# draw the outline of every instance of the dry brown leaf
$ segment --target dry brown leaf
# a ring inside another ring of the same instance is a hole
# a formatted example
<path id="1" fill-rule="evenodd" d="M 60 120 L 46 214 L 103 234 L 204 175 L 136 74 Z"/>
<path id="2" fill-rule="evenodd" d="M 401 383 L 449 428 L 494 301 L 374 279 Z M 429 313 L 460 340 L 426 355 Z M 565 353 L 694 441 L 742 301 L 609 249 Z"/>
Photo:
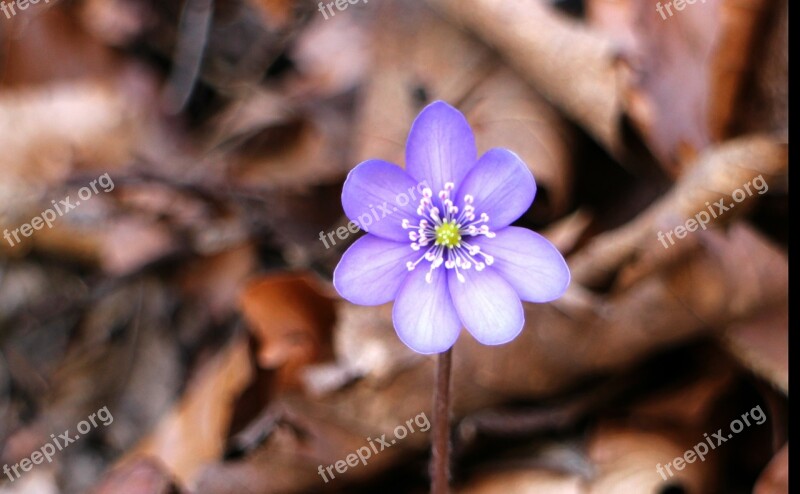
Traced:
<path id="1" fill-rule="evenodd" d="M 31 90 L 7 91 L 0 94 L 0 144 L 4 150 L 0 162 L 5 174 L 3 183 L 0 187 L 0 201 L 8 210 L 7 214 L 19 214 L 49 186 L 62 183 L 73 172 L 79 169 L 91 174 L 108 172 L 112 175 L 131 157 L 137 136 L 141 115 L 132 101 L 112 87 L 96 81 L 88 81 L 79 83 L 58 85 Z M 41 198 L 46 205 L 56 197 Z"/>
<path id="2" fill-rule="evenodd" d="M 332 300 L 320 293 L 319 284 L 313 277 L 303 274 L 281 273 L 267 275 L 252 281 L 246 286 L 240 297 L 240 305 L 246 321 L 257 342 L 256 362 L 261 368 L 277 370 L 276 383 L 278 389 L 285 390 L 299 387 L 299 373 L 305 366 L 323 359 L 331 353 L 330 333 L 335 317 Z"/>
<path id="3" fill-rule="evenodd" d="M 56 478 L 56 474 L 54 471 L 45 469 L 41 467 L 35 471 L 32 471 L 12 484 L 0 487 L 0 494 L 58 494 L 59 490 Z"/>
<path id="4" fill-rule="evenodd" d="M 787 442 L 776 454 L 759 478 L 753 490 L 753 494 L 789 494 L 789 447 Z"/>
<path id="5" fill-rule="evenodd" d="M 404 161 L 405 142 L 410 125 L 418 112 L 427 102 L 440 99 L 459 107 L 465 98 L 496 65 L 491 52 L 480 43 L 442 20 L 421 3 L 394 0 L 381 4 L 378 18 L 375 23 L 371 70 L 359 104 L 350 169 L 363 160 L 376 158 L 402 165 Z"/>
<path id="6" fill-rule="evenodd" d="M 25 13 L 4 21 L 0 35 L 3 42 L 3 68 L 0 87 L 18 88 L 25 85 L 36 86 L 59 81 L 63 82 L 94 78 L 103 79 L 116 76 L 123 67 L 122 59 L 109 48 L 83 30 L 78 19 L 61 3 L 57 4 L 40 2 L 36 5 L 28 4 L 31 8 Z"/>
<path id="7" fill-rule="evenodd" d="M 226 251 L 190 262 L 181 274 L 180 284 L 185 293 L 191 297 L 202 300 L 210 315 L 220 322 L 235 309 L 237 298 L 245 284 L 247 278 L 256 270 L 257 262 L 257 255 L 253 245 L 248 243 Z"/>
<path id="8" fill-rule="evenodd" d="M 193 377 L 180 402 L 140 444 L 126 455 L 119 463 L 124 465 L 142 458 L 152 457 L 161 462 L 183 486 L 192 489 L 202 468 L 220 459 L 223 454 L 229 429 L 234 412 L 233 404 L 253 378 L 254 374 L 247 338 L 237 336 L 223 351 L 206 362 Z"/>
<path id="9" fill-rule="evenodd" d="M 660 430 L 644 431 L 612 424 L 606 424 L 599 427 L 590 440 L 588 448 L 590 458 L 597 467 L 597 477 L 593 479 L 587 493 L 592 494 L 603 494 L 659 492 L 659 489 L 671 485 L 688 492 L 704 493 L 715 492 L 715 458 L 711 455 L 703 462 L 696 461 L 686 465 L 682 470 L 673 469 L 675 476 L 669 477 L 666 469 L 664 474 L 667 480 L 657 472 L 656 465 L 663 465 L 682 455 L 695 444 L 696 438 L 688 431 Z"/>
<path id="10" fill-rule="evenodd" d="M 174 484 L 168 472 L 156 461 L 149 459 L 141 459 L 119 467 L 109 473 L 103 481 L 92 490 L 92 494 L 178 494 L 182 491 Z"/>
<path id="11" fill-rule="evenodd" d="M 126 0 L 87 0 L 80 5 L 80 19 L 87 32 L 107 44 L 113 46 L 125 45 L 131 42 L 144 31 L 151 20 L 152 12 L 146 8 L 144 2 L 133 2 Z"/>
<path id="12" fill-rule="evenodd" d="M 209 162 L 228 161 L 227 180 L 243 188 L 259 190 L 293 189 L 334 182 L 343 177 L 348 169 L 344 163 L 344 145 L 349 139 L 347 132 L 349 118 L 340 111 L 321 104 L 305 108 L 300 101 L 288 100 L 287 95 L 268 90 L 255 90 L 242 96 L 214 121 L 212 131 L 213 136 L 208 149 L 210 155 L 203 159 Z"/>
<path id="13" fill-rule="evenodd" d="M 550 223 L 547 234 L 567 256 L 574 280 L 565 296 L 549 304 L 526 304 L 523 334 L 506 345 L 483 347 L 465 330 L 454 348 L 453 406 L 456 464 L 476 468 L 457 477 L 463 492 L 714 492 L 732 483 L 726 473 L 749 483 L 773 453 L 768 441 L 783 442 L 787 416 L 788 259 L 784 248 L 766 237 L 782 239 L 788 162 L 785 129 L 787 0 L 704 0 L 661 22 L 654 6 L 632 1 L 448 0 L 365 2 L 326 22 L 312 2 L 296 0 L 50 0 L 0 24 L 5 47 L 0 95 L 0 223 L 13 229 L 106 170 L 119 186 L 13 248 L 0 242 L 0 430 L 3 463 L 30 455 L 53 432 L 70 428 L 104 404 L 113 412 L 116 423 L 1 491 L 17 494 L 86 491 L 102 467 L 123 456 L 95 492 L 295 493 L 333 491 L 405 490 L 406 483 L 424 483 L 430 435 L 419 431 L 327 485 L 317 473 L 374 439 L 430 409 L 435 358 L 416 354 L 397 340 L 389 305 L 362 308 L 340 299 L 331 285 L 296 267 L 328 273 L 354 235 L 327 248 L 319 237 L 347 223 L 341 212 L 341 181 L 365 157 L 403 163 L 404 142 L 412 119 L 427 102 L 442 98 L 462 110 L 475 130 L 480 152 L 499 145 L 519 153 L 538 179 L 539 197 L 522 223 Z M 733 446 L 665 481 L 656 471 L 732 416 L 728 407 L 764 403 L 770 422 Z M 665 250 L 656 236 L 683 223 L 760 174 L 772 194 L 752 196 L 703 230 Z M 788 492 L 788 443 L 763 471 L 755 493 Z M 668 185 L 652 158 L 679 177 L 672 189 L 656 197 Z M 603 172 L 611 172 L 599 194 L 580 197 Z M 166 100 L 186 110 L 167 118 L 155 117 Z M 589 23 L 559 10 L 585 4 Z M 582 126 L 612 157 L 578 133 L 565 119 Z M 155 98 L 164 81 L 175 100 Z M 745 80 L 754 97 L 749 104 L 740 98 Z M 480 432 L 500 449 L 483 451 Z M 733 135 L 749 135 L 709 147 Z"/>
<path id="14" fill-rule="evenodd" d="M 485 475 L 474 481 L 468 487 L 456 491 L 461 494 L 526 494 L 534 492 L 538 494 L 583 494 L 587 492 L 583 485 L 582 479 L 572 476 L 541 470 L 518 471 L 494 473 Z"/>
<path id="15" fill-rule="evenodd" d="M 544 2 L 517 0 L 428 0 L 428 2 L 458 23 L 463 24 L 500 52 L 507 62 L 527 78 L 539 92 L 572 119 L 578 122 L 613 154 L 618 155 L 623 151 L 623 136 L 621 130 L 621 93 L 613 65 L 618 49 L 610 38 L 556 12 Z"/>
<path id="16" fill-rule="evenodd" d="M 723 343 L 740 362 L 747 368 L 775 386 L 788 396 L 789 390 L 789 332 L 788 305 L 781 305 L 774 308 L 745 321 L 741 321 L 728 327 L 720 337 Z"/>
<path id="17" fill-rule="evenodd" d="M 100 267 L 109 274 L 118 276 L 133 273 L 148 264 L 177 251 L 179 247 L 173 233 L 164 226 L 135 215 L 114 219 L 102 216 L 94 228 L 89 229 L 80 224 L 71 224 L 67 221 L 79 221 L 79 210 L 51 229 L 43 229 L 31 238 L 30 247 L 42 252 Z"/>
<path id="18" fill-rule="evenodd" d="M 637 423 L 648 423 L 679 424 L 687 428 L 701 428 L 709 422 L 719 403 L 735 384 L 738 373 L 731 362 L 709 351 L 701 367 L 694 374 L 698 376 L 676 389 L 667 389 L 645 399 L 633 406 L 630 413 Z"/>
<path id="19" fill-rule="evenodd" d="M 570 204 L 573 179 L 573 162 L 572 143 L 575 139 L 572 130 L 550 104 L 535 92 L 507 67 L 501 67 L 488 74 L 466 98 L 463 105 L 468 120 L 472 123 L 479 154 L 496 147 L 507 148 L 518 154 L 531 170 L 537 183 L 538 190 L 534 206 L 535 210 L 542 211 L 541 219 L 549 219 L 561 216 Z"/>
<path id="20" fill-rule="evenodd" d="M 520 155 L 534 174 L 540 191 L 536 207 L 545 218 L 557 217 L 565 212 L 571 198 L 569 187 L 572 177 L 571 129 L 547 101 L 525 84 L 521 78 L 496 59 L 491 52 L 474 39 L 445 22 L 424 6 L 395 2 L 384 5 L 376 28 L 380 42 L 375 48 L 373 68 L 359 112 L 357 127 L 356 155 L 352 161 L 352 166 L 363 160 L 377 158 L 401 165 L 405 163 L 404 150 L 409 127 L 419 109 L 433 100 L 442 99 L 462 110 L 474 130 L 479 155 L 494 147 L 505 147 Z M 400 65 L 395 53 L 403 52 Z"/>
<path id="21" fill-rule="evenodd" d="M 574 280 L 590 286 L 603 283 L 618 270 L 635 260 L 642 263 L 636 273 L 621 281 L 631 283 L 660 264 L 673 262 L 682 255 L 680 251 L 693 249 L 701 230 L 665 248 L 657 235 L 659 231 L 671 231 L 707 208 L 706 202 L 712 204 L 724 198 L 724 204 L 731 204 L 731 194 L 761 175 L 768 186 L 775 187 L 785 180 L 785 174 L 788 164 L 787 148 L 785 144 L 763 136 L 750 136 L 730 141 L 701 155 L 693 166 L 691 172 L 681 178 L 668 193 L 652 204 L 635 218 L 619 228 L 594 237 L 583 249 L 569 260 Z M 711 222 L 709 228 L 736 219 L 735 213 L 751 205 L 760 194 L 751 186 L 752 196 L 745 200 L 739 210 L 729 212 Z"/>
<path id="22" fill-rule="evenodd" d="M 744 317 L 785 293 L 785 286 L 773 284 L 773 257 L 764 254 L 769 245 L 755 235 L 742 245 L 742 239 L 718 235 L 720 245 L 711 250 L 699 252 L 678 267 L 669 267 L 612 296 L 598 298 L 590 313 L 576 313 L 568 306 L 526 304 L 526 328 L 514 342 L 496 347 L 481 346 L 464 331 L 454 350 L 454 418 L 510 400 L 552 395 L 593 374 L 624 370 L 658 349 L 696 337 L 722 321 Z M 329 465 L 341 458 L 337 455 L 367 436 L 384 432 L 424 411 L 430 417 L 430 393 L 433 371 L 431 358 L 397 359 L 390 364 L 391 376 L 386 376 L 387 363 L 374 361 L 375 377 L 367 366 L 358 368 L 363 378 L 355 382 L 345 381 L 319 398 L 298 396 L 273 402 L 271 408 L 291 425 L 274 440 L 270 438 L 241 463 L 217 465 L 204 474 L 204 493 L 227 493 L 236 478 L 240 489 L 245 487 L 259 493 L 300 492 L 319 487 L 318 464 Z M 352 307 L 352 312 L 362 314 L 337 328 L 335 338 L 348 338 L 348 345 L 336 345 L 337 351 L 377 353 L 375 345 L 385 345 L 384 354 L 402 354 L 402 344 L 394 337 L 389 306 L 377 307 Z M 413 434 L 380 457 L 384 467 L 425 448 L 427 435 Z M 381 474 L 382 467 L 354 471 L 352 480 Z M 331 444 L 331 435 L 307 432 L 331 428 L 342 431 Z M 609 471 L 609 479 L 619 478 L 625 470 L 624 462 Z M 647 465 L 647 474 L 658 481 L 653 465 Z M 723 263 L 716 259 L 721 251 L 731 258 Z M 739 268 L 745 261 L 754 267 L 745 273 Z M 697 296 L 702 289 L 714 293 L 715 297 Z M 650 482 L 637 473 L 632 482 Z M 750 300 L 730 306 L 728 300 Z"/>
<path id="23" fill-rule="evenodd" d="M 369 68 L 371 39 L 369 35 L 367 23 L 359 16 L 351 13 L 337 18 L 335 22 L 329 22 L 318 14 L 307 29 L 303 31 L 290 49 L 290 54 L 300 75 L 295 86 L 290 86 L 293 95 L 300 97 L 330 97 L 351 91 L 364 81 Z"/>
<path id="24" fill-rule="evenodd" d="M 384 305 L 376 308 L 356 306 L 343 301 L 336 304 L 336 325 L 334 329 L 334 349 L 337 359 L 331 363 L 312 366 L 304 372 L 304 384 L 308 392 L 314 395 L 322 395 L 341 388 L 355 379 L 368 379 L 378 385 L 394 378 L 397 373 L 420 363 L 425 358 L 402 345 L 398 345 L 391 318 L 391 305 Z"/>
<path id="25" fill-rule="evenodd" d="M 789 16 L 788 11 L 789 0 L 777 0 L 773 2 L 774 11 L 763 27 L 766 39 L 755 56 L 755 83 L 743 97 L 742 109 L 738 117 L 738 126 L 745 134 L 757 131 L 771 131 L 783 136 L 788 136 L 788 107 L 789 75 L 788 52 L 789 48 L 788 29 Z"/>
<path id="26" fill-rule="evenodd" d="M 663 4 L 663 15 L 658 13 L 654 4 L 632 0 L 593 0 L 588 3 L 589 23 L 618 41 L 623 48 L 618 67 L 623 85 L 624 105 L 632 121 L 659 160 L 675 175 L 680 175 L 699 152 L 728 136 L 737 101 L 751 60 L 747 55 L 753 52 L 763 17 L 770 2 L 766 0 L 733 1 L 711 0 L 693 4 L 685 3 L 681 11 L 673 10 L 671 18 Z"/>
<path id="27" fill-rule="evenodd" d="M 277 28 L 284 27 L 290 21 L 297 6 L 300 2 L 296 0 L 249 0 L 253 5 L 258 8 L 264 20 L 265 24 L 273 28 Z"/>

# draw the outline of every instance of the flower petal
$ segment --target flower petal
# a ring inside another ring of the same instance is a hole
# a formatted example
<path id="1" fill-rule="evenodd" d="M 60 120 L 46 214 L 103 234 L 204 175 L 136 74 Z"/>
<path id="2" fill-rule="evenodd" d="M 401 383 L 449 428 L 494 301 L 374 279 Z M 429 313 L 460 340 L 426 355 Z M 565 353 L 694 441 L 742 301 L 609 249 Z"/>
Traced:
<path id="1" fill-rule="evenodd" d="M 488 151 L 483 155 L 458 188 L 456 204 L 463 208 L 463 198 L 467 193 L 474 197 L 474 205 L 476 214 L 486 213 L 489 217 L 488 225 L 493 230 L 507 226 L 527 211 L 534 199 L 536 191 L 536 185 L 533 175 L 523 161 L 511 151 L 501 148 L 495 148 Z"/>
<path id="2" fill-rule="evenodd" d="M 495 271 L 489 267 L 479 272 L 473 269 L 459 271 L 465 278 L 465 282 L 459 282 L 455 270 L 448 270 L 448 282 L 451 295 L 459 317 L 468 331 L 481 343 L 487 345 L 499 345 L 513 340 L 522 330 L 524 323 L 524 311 L 519 297 L 511 286 Z"/>
<path id="3" fill-rule="evenodd" d="M 465 117 L 455 108 L 442 101 L 436 101 L 425 108 L 416 118 L 410 130 L 406 146 L 406 171 L 419 182 L 427 181 L 435 196 L 443 188 L 445 183 L 453 182 L 457 185 L 464 177 L 477 159 L 477 149 L 472 131 Z"/>
<path id="4" fill-rule="evenodd" d="M 425 278 L 429 269 L 421 269 L 422 264 L 419 268 L 409 273 L 397 296 L 393 309 L 393 322 L 399 338 L 410 348 L 418 353 L 427 354 L 440 353 L 449 349 L 456 341 L 461 329 L 461 323 L 454 307 L 447 286 L 448 282 L 444 267 L 432 271 L 432 282 L 428 284 Z"/>
<path id="5" fill-rule="evenodd" d="M 360 305 L 379 305 L 392 301 L 409 272 L 406 267 L 406 262 L 416 260 L 420 254 L 412 250 L 408 243 L 401 243 L 383 239 L 368 234 L 355 242 L 345 253 L 334 271 L 333 284 L 339 294 L 348 301 Z"/>
<path id="6" fill-rule="evenodd" d="M 517 292 L 522 300 L 539 303 L 552 301 L 563 295 L 569 285 L 571 276 L 566 261 L 554 245 L 541 235 L 527 229 L 516 227 L 509 227 L 496 232 L 496 238 L 476 237 L 469 242 L 481 247 L 481 251 L 494 257 L 494 264 L 486 269 L 496 270 Z"/>
<path id="7" fill-rule="evenodd" d="M 408 232 L 401 227 L 401 223 L 404 218 L 415 219 L 418 201 L 413 199 L 421 196 L 417 189 L 417 183 L 400 167 L 391 163 L 379 160 L 368 160 L 357 165 L 349 174 L 343 187 L 342 202 L 346 215 L 363 230 L 388 240 L 401 241 L 408 241 Z"/>

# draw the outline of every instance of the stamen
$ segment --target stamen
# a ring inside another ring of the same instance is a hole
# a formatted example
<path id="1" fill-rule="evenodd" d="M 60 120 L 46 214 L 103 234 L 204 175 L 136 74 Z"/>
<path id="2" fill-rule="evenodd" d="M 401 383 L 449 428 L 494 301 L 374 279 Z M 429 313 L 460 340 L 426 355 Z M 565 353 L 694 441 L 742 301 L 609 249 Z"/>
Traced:
<path id="1" fill-rule="evenodd" d="M 424 260 L 430 263 L 428 272 L 425 277 L 428 283 L 432 283 L 433 271 L 441 267 L 455 270 L 457 279 L 462 283 L 466 282 L 466 277 L 462 272 L 473 268 L 477 271 L 482 271 L 493 264 L 495 258 L 484 253 L 480 246 L 468 243 L 469 237 L 484 236 L 492 239 L 497 235 L 488 227 L 489 215 L 484 212 L 480 214 L 477 220 L 473 196 L 468 194 L 463 197 L 463 207 L 459 208 L 450 196 L 455 187 L 454 182 L 447 182 L 437 196 L 441 202 L 434 204 L 432 190 L 428 188 L 424 189 L 417 210 L 419 221 L 416 226 L 409 219 L 402 219 L 401 226 L 408 231 L 411 249 L 424 252 L 415 262 L 409 261 L 405 265 L 410 271 L 415 269 L 418 263 Z"/>

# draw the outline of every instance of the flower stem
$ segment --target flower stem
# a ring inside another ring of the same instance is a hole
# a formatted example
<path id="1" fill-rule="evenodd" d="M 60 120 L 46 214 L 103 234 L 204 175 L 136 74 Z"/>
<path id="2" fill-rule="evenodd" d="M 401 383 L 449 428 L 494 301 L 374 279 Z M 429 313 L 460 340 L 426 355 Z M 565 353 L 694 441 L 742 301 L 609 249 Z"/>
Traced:
<path id="1" fill-rule="evenodd" d="M 449 494 L 450 460 L 450 383 L 452 352 L 452 348 L 438 355 L 435 379 L 434 402 L 432 433 L 432 454 L 430 468 L 430 472 L 432 480 L 431 489 L 431 494 Z"/>

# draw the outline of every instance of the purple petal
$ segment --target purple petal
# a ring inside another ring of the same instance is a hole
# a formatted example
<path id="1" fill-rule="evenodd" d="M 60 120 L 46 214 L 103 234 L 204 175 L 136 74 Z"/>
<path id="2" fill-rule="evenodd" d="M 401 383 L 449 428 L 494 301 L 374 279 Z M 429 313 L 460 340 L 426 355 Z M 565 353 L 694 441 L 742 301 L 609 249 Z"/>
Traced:
<path id="1" fill-rule="evenodd" d="M 349 174 L 343 187 L 342 202 L 345 213 L 349 218 L 367 232 L 389 240 L 408 242 L 408 232 L 401 227 L 401 221 L 405 218 L 412 220 L 417 217 L 416 212 L 418 201 L 411 198 L 422 196 L 416 189 L 417 183 L 400 167 L 391 163 L 379 160 L 368 160 L 357 165 Z"/>
<path id="2" fill-rule="evenodd" d="M 412 250 L 408 243 L 401 243 L 387 240 L 371 235 L 366 235 L 355 242 L 345 253 L 334 271 L 333 284 L 339 294 L 348 301 L 360 305 L 379 305 L 392 301 L 409 272 L 406 267 L 406 262 L 416 260 L 420 254 Z"/>
<path id="3" fill-rule="evenodd" d="M 488 151 L 481 157 L 460 186 L 456 195 L 458 207 L 463 207 L 463 197 L 467 194 L 473 195 L 476 214 L 486 213 L 489 217 L 488 225 L 493 230 L 507 226 L 527 211 L 533 201 L 536 191 L 536 185 L 533 175 L 522 160 L 510 150 L 495 148 Z"/>
<path id="4" fill-rule="evenodd" d="M 452 302 L 447 286 L 447 276 L 444 268 L 433 270 L 431 283 L 427 283 L 425 278 L 428 271 L 426 263 L 421 263 L 419 267 L 408 275 L 398 294 L 393 309 L 393 322 L 399 338 L 410 348 L 418 353 L 427 354 L 440 353 L 449 349 L 456 341 L 461 329 L 461 323 Z"/>
<path id="5" fill-rule="evenodd" d="M 522 330 L 524 323 L 524 311 L 519 297 L 512 287 L 495 271 L 489 267 L 479 272 L 473 269 L 459 271 L 465 278 L 465 282 L 459 282 L 455 270 L 448 270 L 448 282 L 451 295 L 459 317 L 468 331 L 481 343 L 487 345 L 499 345 L 513 340 Z"/>
<path id="6" fill-rule="evenodd" d="M 522 300 L 542 303 L 557 299 L 565 292 L 570 282 L 570 273 L 566 262 L 561 254 L 552 243 L 542 236 L 532 231 L 517 227 L 509 227 L 496 232 L 496 238 L 475 237 L 469 242 L 481 247 L 481 251 L 494 257 L 494 264 L 486 269 L 495 270 L 516 290 Z"/>
<path id="7" fill-rule="evenodd" d="M 477 149 L 472 131 L 465 117 L 456 109 L 444 102 L 438 101 L 427 106 L 416 118 L 411 128 L 406 145 L 406 171 L 419 182 L 425 181 L 435 194 L 442 190 L 446 182 L 453 182 L 457 185 L 464 177 L 477 159 Z"/>

